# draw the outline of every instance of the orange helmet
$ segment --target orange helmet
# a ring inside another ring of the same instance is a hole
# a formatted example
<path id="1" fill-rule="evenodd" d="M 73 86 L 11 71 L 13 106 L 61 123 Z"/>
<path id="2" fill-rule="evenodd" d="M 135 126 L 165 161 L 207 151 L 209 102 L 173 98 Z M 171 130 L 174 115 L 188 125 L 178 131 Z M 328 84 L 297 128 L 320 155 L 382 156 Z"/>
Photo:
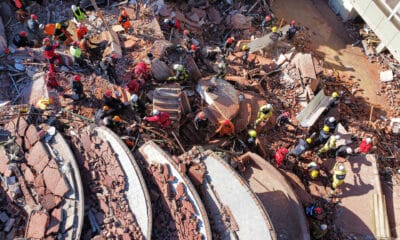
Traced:
<path id="1" fill-rule="evenodd" d="M 126 10 L 122 10 L 121 15 L 123 16 L 127 16 L 127 14 Z"/>
<path id="2" fill-rule="evenodd" d="M 103 109 L 104 111 L 108 111 L 110 109 L 109 106 L 105 105 L 104 104 Z"/>
<path id="3" fill-rule="evenodd" d="M 121 120 L 121 118 L 117 115 L 115 116 L 114 116 L 112 120 L 116 122 L 120 122 Z"/>
<path id="4" fill-rule="evenodd" d="M 191 47 L 192 50 L 194 51 L 198 50 L 197 49 L 196 45 L 192 44 Z"/>

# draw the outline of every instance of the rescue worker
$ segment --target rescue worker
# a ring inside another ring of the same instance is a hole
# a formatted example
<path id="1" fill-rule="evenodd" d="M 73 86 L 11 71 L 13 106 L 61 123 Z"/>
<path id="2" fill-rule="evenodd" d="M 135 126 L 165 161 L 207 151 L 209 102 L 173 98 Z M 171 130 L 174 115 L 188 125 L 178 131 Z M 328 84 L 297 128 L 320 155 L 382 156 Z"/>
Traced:
<path id="1" fill-rule="evenodd" d="M 104 104 L 105 105 L 109 106 L 109 108 L 114 110 L 117 111 L 122 110 L 124 106 L 121 100 L 113 97 L 111 91 L 109 90 L 107 90 L 103 96 L 103 100 Z"/>
<path id="2" fill-rule="evenodd" d="M 336 162 L 333 169 L 334 170 L 333 175 L 332 183 L 331 188 L 331 194 L 334 194 L 337 188 L 344 183 L 344 181 L 346 174 L 347 173 L 344 165 L 342 164 L 344 163 Z"/>
<path id="3" fill-rule="evenodd" d="M 146 63 L 144 62 L 139 62 L 134 68 L 134 72 L 136 77 L 139 79 L 146 81 L 150 79 L 149 78 L 150 71 Z"/>
<path id="4" fill-rule="evenodd" d="M 249 49 L 248 45 L 243 45 L 242 48 L 242 50 L 244 53 L 242 57 L 242 65 L 246 65 L 248 64 L 248 60 L 250 48 Z"/>
<path id="5" fill-rule="evenodd" d="M 193 43 L 195 46 L 199 46 L 200 44 L 200 42 L 194 38 L 192 34 L 191 34 L 189 30 L 185 29 L 183 32 L 183 34 L 184 46 L 188 49 L 190 49 L 190 47 Z"/>
<path id="6" fill-rule="evenodd" d="M 121 124 L 121 120 L 120 116 L 116 115 L 111 118 L 111 116 L 108 116 L 103 119 L 103 124 L 118 134 L 119 134 L 119 129 L 122 123 Z"/>
<path id="7" fill-rule="evenodd" d="M 84 93 L 83 85 L 81 81 L 81 76 L 79 75 L 74 75 L 72 80 L 71 83 L 71 87 L 74 94 L 75 95 L 73 99 L 76 100 L 84 99 L 86 97 Z"/>
<path id="8" fill-rule="evenodd" d="M 268 33 L 271 29 L 272 27 L 272 19 L 271 15 L 267 15 L 261 24 L 263 34 L 265 31 L 265 29 Z"/>
<path id="9" fill-rule="evenodd" d="M 46 86 L 50 89 L 54 89 L 59 92 L 62 92 L 63 90 L 63 89 L 59 84 L 57 80 L 57 76 L 55 72 L 48 72 L 46 75 Z"/>
<path id="10" fill-rule="evenodd" d="M 48 106 L 53 104 L 53 100 L 52 98 L 42 97 L 43 98 L 39 99 L 35 106 L 36 108 L 44 111 L 47 110 Z"/>
<path id="11" fill-rule="evenodd" d="M 95 118 L 95 122 L 98 123 L 99 123 L 100 120 L 105 118 L 106 117 L 114 114 L 116 110 L 110 109 L 110 107 L 106 105 L 105 104 L 101 110 L 96 112 Z"/>
<path id="12" fill-rule="evenodd" d="M 134 112 L 139 114 L 140 118 L 143 118 L 145 115 L 146 107 L 144 102 L 139 99 L 138 95 L 134 94 L 133 94 L 130 99 L 131 101 L 131 105 L 132 109 Z"/>
<path id="13" fill-rule="evenodd" d="M 12 41 L 14 45 L 18 48 L 23 47 L 34 47 L 34 42 L 28 39 L 28 35 L 27 32 L 23 31 L 21 31 L 17 34 L 15 34 Z"/>
<path id="14" fill-rule="evenodd" d="M 272 104 L 266 104 L 260 108 L 258 112 L 257 117 L 255 124 L 256 125 L 263 121 L 268 121 L 272 115 L 273 113 L 273 108 Z"/>
<path id="15" fill-rule="evenodd" d="M 168 26 L 170 29 L 174 29 L 174 28 L 178 30 L 178 32 L 182 31 L 181 26 L 179 21 L 173 17 L 170 19 L 164 19 L 164 24 Z"/>
<path id="16" fill-rule="evenodd" d="M 39 18 L 34 14 L 32 14 L 31 13 L 30 18 L 27 22 L 27 27 L 30 32 L 36 34 L 38 34 L 40 29 L 40 24 L 37 19 Z"/>
<path id="17" fill-rule="evenodd" d="M 184 65 L 180 64 L 175 64 L 174 63 L 173 68 L 176 72 L 176 75 L 172 77 L 169 77 L 167 80 L 171 81 L 172 80 L 183 82 L 184 82 L 188 79 L 189 75 Z"/>
<path id="18" fill-rule="evenodd" d="M 298 30 L 300 30 L 300 28 L 299 27 L 294 24 L 296 24 L 295 20 L 292 20 L 290 24 L 290 27 L 287 32 L 286 35 L 287 40 L 292 40 Z"/>
<path id="19" fill-rule="evenodd" d="M 256 130 L 252 129 L 248 131 L 248 135 L 247 144 L 250 148 L 253 148 L 256 144 L 256 140 L 257 134 Z"/>
<path id="20" fill-rule="evenodd" d="M 367 154 L 370 150 L 372 147 L 372 138 L 368 137 L 368 138 L 362 140 L 362 141 L 359 146 L 356 150 L 356 153 L 362 153 Z"/>
<path id="21" fill-rule="evenodd" d="M 190 51 L 189 49 L 188 54 L 190 54 L 195 61 L 197 61 L 202 60 L 200 51 L 198 47 L 194 44 L 193 43 L 190 47 Z"/>
<path id="22" fill-rule="evenodd" d="M 110 79 L 109 80 L 114 82 L 114 83 L 118 82 L 118 79 L 117 74 L 115 70 L 115 66 L 112 61 L 112 58 L 107 56 L 102 59 L 99 64 L 101 72 L 106 76 Z"/>
<path id="23" fill-rule="evenodd" d="M 337 119 L 336 121 L 335 117 L 331 116 L 332 117 L 328 117 L 324 119 L 324 125 L 329 127 L 330 130 L 328 130 L 332 133 L 334 132 L 338 124 Z"/>
<path id="24" fill-rule="evenodd" d="M 155 109 L 154 109 L 152 113 L 153 113 L 153 116 L 149 117 L 144 117 L 143 119 L 144 121 L 153 122 L 157 123 L 161 128 L 165 128 L 170 126 L 171 124 L 170 116 L 168 113 L 164 112 L 160 112 L 159 110 Z"/>
<path id="25" fill-rule="evenodd" d="M 57 63 L 61 63 L 61 58 L 59 54 L 55 53 L 55 49 L 59 47 L 59 43 L 57 41 L 57 43 L 53 45 L 48 37 L 43 39 L 44 51 L 44 55 L 47 60 L 48 60 L 49 64 L 49 70 L 50 72 L 54 72 L 55 71 L 55 67 L 54 65 L 57 61 Z"/>
<path id="26" fill-rule="evenodd" d="M 89 36 L 86 35 L 85 37 L 80 40 L 79 46 L 82 51 L 88 58 L 91 61 L 92 65 L 95 61 L 99 60 L 100 62 L 102 58 L 103 47 L 99 45 L 101 44 L 95 43 L 90 41 Z"/>
<path id="27" fill-rule="evenodd" d="M 141 87 L 142 86 L 141 81 L 140 81 L 136 79 L 132 79 L 131 82 L 130 80 L 126 86 L 126 90 L 131 94 L 137 94 L 139 91 Z"/>
<path id="28" fill-rule="evenodd" d="M 289 154 L 290 155 L 294 156 L 298 158 L 299 157 L 306 151 L 310 148 L 310 144 L 312 144 L 312 140 L 311 138 L 307 138 L 305 141 L 302 139 L 300 139 L 298 144 L 297 144 L 295 148 L 290 151 Z"/>
<path id="29" fill-rule="evenodd" d="M 290 118 L 290 113 L 287 111 L 283 113 L 278 116 L 276 120 L 276 124 L 278 127 L 285 126 L 287 124 L 292 125 L 290 126 L 296 127 L 292 122 Z"/>
<path id="30" fill-rule="evenodd" d="M 214 76 L 218 79 L 224 79 L 226 75 L 226 64 L 223 60 L 222 62 L 218 63 L 218 71 L 216 75 Z"/>
<path id="31" fill-rule="evenodd" d="M 209 123 L 209 121 L 206 115 L 203 111 L 199 111 L 196 115 L 194 119 L 194 125 L 196 129 L 196 130 L 203 129 L 207 128 Z"/>
<path id="32" fill-rule="evenodd" d="M 335 156 L 337 157 L 341 157 L 347 159 L 352 155 L 353 151 L 351 147 L 347 146 L 344 145 L 344 146 L 339 147 L 336 151 Z"/>
<path id="33" fill-rule="evenodd" d="M 274 158 L 275 156 L 276 166 L 278 168 L 280 168 L 282 164 L 284 164 L 285 159 L 287 154 L 288 154 L 288 149 L 286 148 L 278 148 L 276 152 Z"/>
<path id="34" fill-rule="evenodd" d="M 54 40 L 57 40 L 63 43 L 67 46 L 68 45 L 73 41 L 71 37 L 71 34 L 67 31 L 67 27 L 62 25 L 61 23 L 56 23 L 55 25 L 55 29 L 53 37 Z"/>
<path id="35" fill-rule="evenodd" d="M 219 122 L 219 128 L 214 132 L 219 134 L 219 137 L 228 136 L 230 136 L 234 134 L 235 132 L 235 128 L 232 122 L 228 119 L 227 119 Z"/>
<path id="36" fill-rule="evenodd" d="M 338 92 L 333 92 L 329 101 L 327 110 L 328 110 L 334 107 L 340 103 L 342 92 L 340 96 Z"/>
<path id="37" fill-rule="evenodd" d="M 78 40 L 79 40 L 83 39 L 88 32 L 88 29 L 84 23 L 78 23 L 78 28 L 77 26 L 76 32 Z"/>
<path id="38" fill-rule="evenodd" d="M 233 44 L 234 38 L 232 37 L 228 37 L 226 41 L 225 40 L 224 49 L 224 56 L 227 57 L 231 52 L 232 54 L 234 50 L 233 49 Z"/>
<path id="39" fill-rule="evenodd" d="M 79 42 L 75 41 L 74 41 L 70 47 L 70 53 L 74 58 L 74 62 L 78 64 L 79 66 L 79 67 L 83 68 L 87 67 L 87 65 L 83 58 L 82 54 L 82 50 L 79 47 Z"/>
<path id="40" fill-rule="evenodd" d="M 270 38 L 271 40 L 276 41 L 281 37 L 283 36 L 282 32 L 279 31 L 278 33 L 278 28 L 275 26 L 271 28 L 272 34 L 271 32 Z"/>
<path id="41" fill-rule="evenodd" d="M 313 161 L 311 162 L 307 165 L 307 170 L 309 174 L 309 177 L 312 179 L 310 180 L 314 180 L 318 177 L 319 173 L 319 168 L 318 164 Z"/>
<path id="42" fill-rule="evenodd" d="M 340 139 L 339 135 L 331 135 L 329 138 L 329 139 L 322 148 L 319 149 L 318 154 L 319 155 L 323 154 L 321 153 L 326 153 L 330 151 L 330 150 L 334 150 L 336 147 L 336 142 L 339 138 Z"/>
<path id="43" fill-rule="evenodd" d="M 121 14 L 118 18 L 118 21 L 123 28 L 124 28 L 125 32 L 129 32 L 127 31 L 131 28 L 130 17 L 128 15 L 126 10 L 122 10 Z"/>
<path id="44" fill-rule="evenodd" d="M 319 144 L 324 144 L 330 137 L 331 136 L 330 129 L 327 125 L 324 125 L 322 130 L 320 131 L 318 140 L 320 141 L 316 144 L 318 145 Z"/>
<path id="45" fill-rule="evenodd" d="M 74 18 L 75 21 L 79 23 L 80 22 L 86 19 L 87 17 L 86 13 L 78 6 L 74 5 L 72 5 L 71 8 Z"/>

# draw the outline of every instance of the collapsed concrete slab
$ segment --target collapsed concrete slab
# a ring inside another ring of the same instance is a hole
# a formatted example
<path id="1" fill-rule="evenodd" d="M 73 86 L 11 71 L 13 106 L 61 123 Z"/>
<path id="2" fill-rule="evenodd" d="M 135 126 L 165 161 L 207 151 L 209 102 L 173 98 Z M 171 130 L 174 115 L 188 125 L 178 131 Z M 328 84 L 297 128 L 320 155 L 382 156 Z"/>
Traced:
<path id="1" fill-rule="evenodd" d="M 249 184 L 251 189 L 255 192 L 270 216 L 274 227 L 278 236 L 281 236 L 287 239 L 297 239 L 310 240 L 310 235 L 308 229 L 308 224 L 302 206 L 290 184 L 280 172 L 267 161 L 255 153 L 248 152 L 240 157 L 241 161 L 251 163 L 241 175 L 246 179 Z M 289 221 L 286 219 L 292 219 Z"/>
<path id="2" fill-rule="evenodd" d="M 211 86 L 212 88 L 211 80 L 201 79 L 196 87 L 196 90 L 201 96 L 209 106 L 205 110 L 208 114 L 210 120 L 215 122 L 226 119 L 233 119 L 238 113 L 240 108 L 239 105 L 239 92 L 230 84 L 226 81 L 222 79 L 218 79 L 215 81 L 216 89 L 210 92 Z"/>
<path id="3" fill-rule="evenodd" d="M 290 62 L 294 63 L 299 70 L 303 79 L 304 78 L 316 79 L 316 73 L 313 59 L 310 53 L 298 53 L 292 58 L 294 59 Z"/>
<path id="4" fill-rule="evenodd" d="M 274 46 L 280 42 L 279 40 L 277 41 L 276 41 L 270 38 L 273 34 L 274 33 L 269 33 L 261 37 L 256 39 L 247 44 L 250 49 L 250 53 L 253 53 L 258 51 L 267 50 Z M 289 27 L 287 24 L 280 29 L 283 33 L 286 33 L 289 28 Z"/>
<path id="5" fill-rule="evenodd" d="M 178 121 L 178 123 L 181 117 L 181 114 L 185 112 L 183 104 L 184 104 L 190 108 L 190 105 L 187 98 L 186 93 L 182 92 L 180 88 L 156 88 L 153 93 L 153 109 L 156 109 L 160 111 L 168 113 L 170 116 L 171 120 Z"/>
<path id="6" fill-rule="evenodd" d="M 323 90 L 321 90 L 309 103 L 296 117 L 299 122 L 301 127 L 305 127 L 305 128 L 313 126 L 322 114 L 327 108 L 329 106 L 330 98 L 330 97 L 325 95 Z"/>
<path id="7" fill-rule="evenodd" d="M 239 176 L 229 165 L 211 151 L 208 150 L 202 154 L 200 159 L 196 159 L 204 163 L 207 170 L 202 187 L 202 191 L 204 194 L 203 200 L 207 208 L 208 215 L 213 222 L 213 230 L 223 239 L 242 239 L 246 240 L 263 239 L 277 239 L 276 233 L 272 224 L 271 220 L 259 199 L 250 188 L 247 184 L 244 179 Z"/>

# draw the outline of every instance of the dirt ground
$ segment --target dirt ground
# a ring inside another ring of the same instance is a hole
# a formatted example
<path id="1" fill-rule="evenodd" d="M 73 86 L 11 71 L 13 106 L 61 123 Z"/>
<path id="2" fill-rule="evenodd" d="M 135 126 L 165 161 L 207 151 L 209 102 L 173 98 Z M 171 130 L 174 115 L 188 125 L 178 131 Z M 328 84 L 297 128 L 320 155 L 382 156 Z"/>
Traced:
<path id="1" fill-rule="evenodd" d="M 336 16 L 329 6 L 328 1 L 308 0 L 287 0 L 283 1 L 274 1 L 272 7 L 277 17 L 284 17 L 287 22 L 294 18 L 300 26 L 308 27 L 312 33 L 312 40 L 313 47 L 317 53 L 324 57 L 325 63 L 324 67 L 333 68 L 359 82 L 360 86 L 364 91 L 358 93 L 367 101 L 374 105 L 381 105 L 384 110 L 386 108 L 380 104 L 386 103 L 384 95 L 377 95 L 376 92 L 380 89 L 379 74 L 379 68 L 378 64 L 370 63 L 360 47 L 352 47 L 349 37 L 347 39 L 346 29 L 340 18 Z"/>

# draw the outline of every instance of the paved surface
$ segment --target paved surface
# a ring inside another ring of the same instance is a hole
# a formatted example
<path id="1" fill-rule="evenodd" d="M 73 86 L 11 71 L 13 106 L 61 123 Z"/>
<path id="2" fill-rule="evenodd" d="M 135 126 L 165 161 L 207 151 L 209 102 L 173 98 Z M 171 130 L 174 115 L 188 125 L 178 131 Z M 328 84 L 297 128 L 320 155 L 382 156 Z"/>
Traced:
<path id="1" fill-rule="evenodd" d="M 221 159 L 210 152 L 206 152 L 207 156 L 204 160 L 207 170 L 206 178 L 208 181 L 208 188 L 212 188 L 216 194 L 218 201 L 213 205 L 223 205 L 224 207 L 229 209 L 231 217 L 236 225 L 237 230 L 235 232 L 238 238 L 242 240 L 269 239 L 276 239 L 276 233 L 268 216 L 259 200 L 246 183 L 232 168 Z"/>
<path id="2" fill-rule="evenodd" d="M 308 231 L 308 225 L 303 208 L 296 196 L 292 188 L 282 174 L 267 161 L 256 154 L 248 152 L 244 157 L 250 159 L 250 165 L 242 175 L 248 182 L 251 188 L 257 195 L 263 204 L 269 215 L 276 231 L 278 239 L 301 239 L 305 240 L 310 239 L 310 235 Z"/>

